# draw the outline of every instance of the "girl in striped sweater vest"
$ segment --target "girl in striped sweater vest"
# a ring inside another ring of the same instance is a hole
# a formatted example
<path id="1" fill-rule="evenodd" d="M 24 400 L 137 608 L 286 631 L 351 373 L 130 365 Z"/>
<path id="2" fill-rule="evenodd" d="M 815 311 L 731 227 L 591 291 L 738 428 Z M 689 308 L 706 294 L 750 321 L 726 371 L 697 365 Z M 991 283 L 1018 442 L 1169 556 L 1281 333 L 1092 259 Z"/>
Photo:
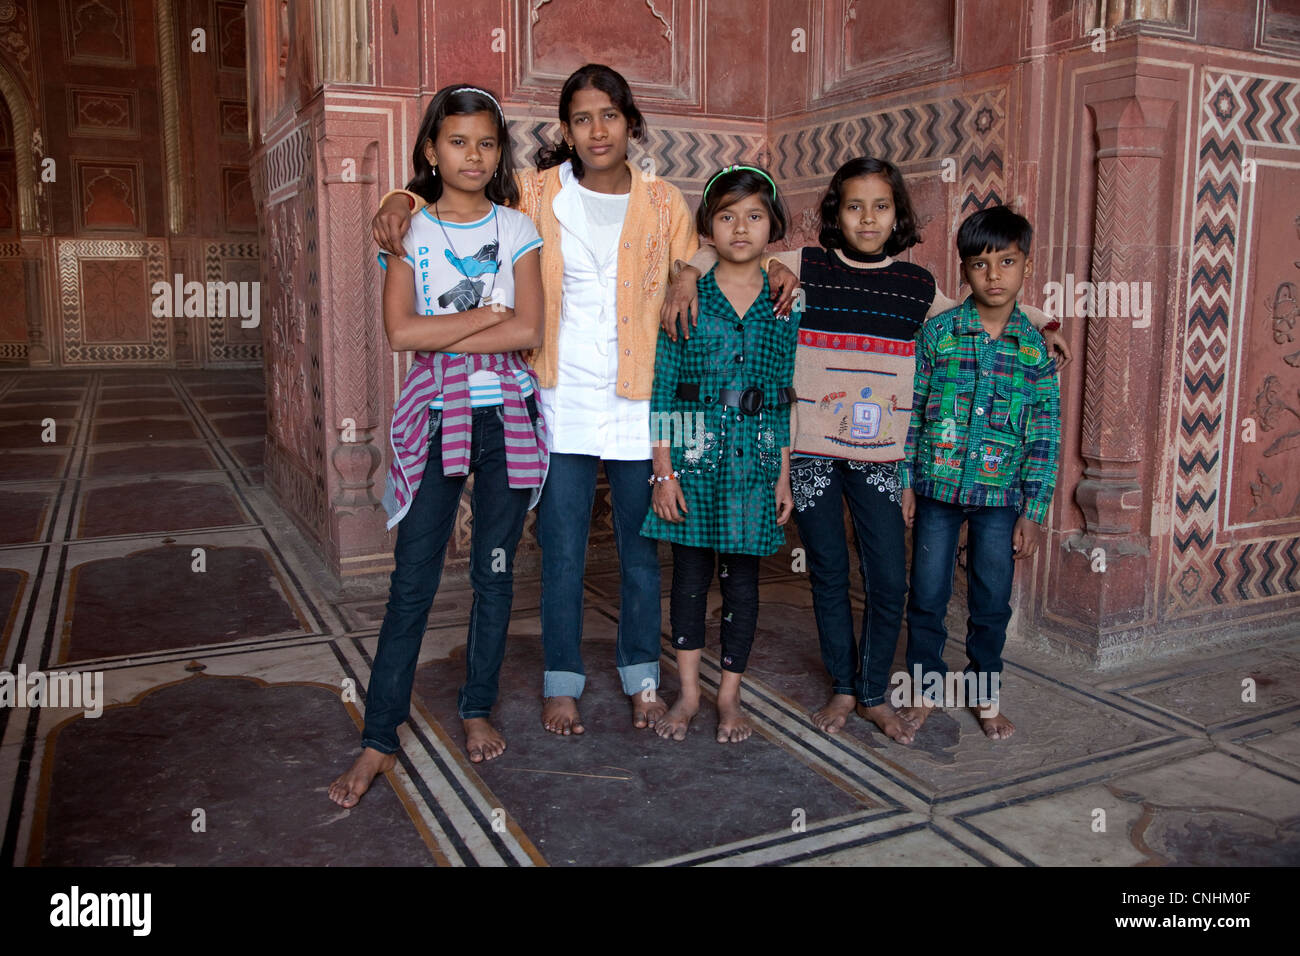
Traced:
<path id="1" fill-rule="evenodd" d="M 547 466 L 546 432 L 535 402 L 536 378 L 521 352 L 539 344 L 542 326 L 541 239 L 529 217 L 505 205 L 517 201 L 506 121 L 497 100 L 487 91 L 465 86 L 443 88 L 431 101 L 417 137 L 412 187 L 431 201 L 405 235 L 404 256 L 382 254 L 384 323 L 391 348 L 416 353 L 394 413 L 391 436 L 394 455 L 384 505 L 397 532 L 389 599 L 369 682 L 361 756 L 329 789 L 330 797 L 345 808 L 355 805 L 377 774 L 392 768 L 399 743 L 396 729 L 407 717 L 418 655 L 467 476 L 473 472 L 471 576 L 474 592 L 466 651 L 466 681 L 457 697 L 470 761 L 481 762 L 501 755 L 507 744 L 488 720 L 495 701 L 513 595 L 512 563 L 527 512 L 540 493 Z"/>
<path id="2" fill-rule="evenodd" d="M 897 470 L 905 445 L 913 392 L 915 336 L 926 320 L 960 304 L 941 293 L 928 269 L 894 258 L 920 241 L 916 219 L 901 173 L 892 163 L 862 156 L 844 164 L 832 178 L 820 206 L 820 245 L 784 253 L 767 262 L 777 294 L 793 285 L 776 262 L 791 270 L 802 284 L 804 305 L 795 360 L 795 406 L 790 470 L 796 522 L 807 556 L 822 657 L 833 687 L 829 701 L 811 715 L 815 726 L 827 733 L 838 733 L 855 710 L 897 742 L 910 744 L 915 729 L 886 700 L 906 595 L 906 545 Z M 675 335 L 681 312 L 689 314 L 696 269 L 708 269 L 712 250 L 702 250 L 677 279 L 664 310 L 665 328 Z M 865 612 L 859 637 L 855 633 L 849 590 L 849 555 L 842 503 L 848 503 L 865 591 Z M 1069 359 L 1063 338 L 1048 331 L 1048 342 Z M 1048 317 L 1034 308 L 1024 307 L 1034 325 L 1047 324 Z"/>

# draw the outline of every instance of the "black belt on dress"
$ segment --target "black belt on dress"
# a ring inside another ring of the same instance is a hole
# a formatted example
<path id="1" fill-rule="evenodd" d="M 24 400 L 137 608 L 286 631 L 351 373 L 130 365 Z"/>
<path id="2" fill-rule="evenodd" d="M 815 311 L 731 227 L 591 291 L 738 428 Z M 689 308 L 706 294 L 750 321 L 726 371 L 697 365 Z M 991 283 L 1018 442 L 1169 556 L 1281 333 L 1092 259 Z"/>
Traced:
<path id="1" fill-rule="evenodd" d="M 677 388 L 677 397 L 687 401 L 699 401 L 705 404 L 718 404 L 737 408 L 746 415 L 756 415 L 765 408 L 764 389 L 754 386 L 742 390 L 725 388 L 712 391 L 701 395 L 701 386 L 697 383 L 680 383 Z M 794 388 L 787 386 L 774 390 L 775 405 L 791 403 L 797 398 Z"/>

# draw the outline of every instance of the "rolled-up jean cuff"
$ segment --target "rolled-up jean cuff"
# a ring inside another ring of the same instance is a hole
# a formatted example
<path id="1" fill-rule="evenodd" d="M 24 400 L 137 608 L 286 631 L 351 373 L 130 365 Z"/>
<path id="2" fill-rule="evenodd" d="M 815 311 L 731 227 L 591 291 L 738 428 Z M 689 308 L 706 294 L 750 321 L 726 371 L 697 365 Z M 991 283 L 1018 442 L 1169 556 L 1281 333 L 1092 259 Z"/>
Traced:
<path id="1" fill-rule="evenodd" d="M 398 748 L 397 746 L 379 742 L 373 738 L 363 737 L 362 742 L 362 747 L 373 749 L 386 755 L 395 754 Z"/>
<path id="2" fill-rule="evenodd" d="M 857 689 L 852 685 L 845 685 L 833 684 L 832 690 L 832 694 L 837 695 L 848 695 L 857 696 Z"/>
<path id="3" fill-rule="evenodd" d="M 458 714 L 459 719 L 464 720 L 480 718 L 489 718 L 491 713 L 490 709 L 486 710 L 480 709 L 476 709 L 466 712 L 462 712 Z"/>
<path id="4" fill-rule="evenodd" d="M 585 675 L 574 672 L 554 671 L 545 671 L 543 682 L 543 696 L 547 698 L 564 696 L 568 697 L 581 698 L 585 685 Z"/>
<path id="5" fill-rule="evenodd" d="M 865 707 L 871 707 L 878 706 L 884 703 L 886 699 L 884 695 L 880 695 L 882 696 L 858 698 L 858 703 Z"/>
<path id="6" fill-rule="evenodd" d="M 658 689 L 660 674 L 659 660 L 618 667 L 624 693 L 629 696 L 650 689 Z"/>

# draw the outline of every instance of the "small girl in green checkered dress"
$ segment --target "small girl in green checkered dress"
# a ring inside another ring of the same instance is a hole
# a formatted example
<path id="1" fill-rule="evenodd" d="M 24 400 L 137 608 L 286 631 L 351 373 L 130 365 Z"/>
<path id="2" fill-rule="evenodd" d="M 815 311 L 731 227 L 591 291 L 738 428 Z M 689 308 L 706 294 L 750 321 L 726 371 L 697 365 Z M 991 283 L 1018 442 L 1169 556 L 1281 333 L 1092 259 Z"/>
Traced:
<path id="1" fill-rule="evenodd" d="M 713 240 L 719 257 L 716 266 L 698 280 L 699 320 L 693 335 L 674 341 L 659 331 L 651 405 L 651 436 L 654 470 L 652 507 L 641 534 L 672 542 L 673 572 L 670 619 L 682 689 L 675 704 L 654 726 L 659 736 L 683 741 L 700 704 L 699 672 L 708 596 L 716 565 L 722 593 L 722 677 L 717 698 L 719 743 L 744 741 L 753 731 L 740 706 L 740 684 L 756 629 L 759 561 L 780 549 L 794 503 L 789 480 L 790 415 L 798 314 L 783 318 L 775 315 L 760 258 L 767 243 L 783 238 L 787 215 L 771 176 L 755 166 L 728 166 L 707 182 L 697 214 L 697 229 Z"/>

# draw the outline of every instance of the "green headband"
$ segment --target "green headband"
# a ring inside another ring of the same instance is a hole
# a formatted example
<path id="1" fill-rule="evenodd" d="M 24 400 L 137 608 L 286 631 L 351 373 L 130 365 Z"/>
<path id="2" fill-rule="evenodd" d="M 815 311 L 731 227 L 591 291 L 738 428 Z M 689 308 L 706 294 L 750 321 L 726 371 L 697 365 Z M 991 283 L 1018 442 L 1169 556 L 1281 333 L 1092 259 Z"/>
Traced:
<path id="1" fill-rule="evenodd" d="M 756 167 L 745 165 L 731 165 L 725 167 L 713 176 L 705 186 L 702 194 L 701 201 L 707 200 L 708 191 L 715 181 L 720 177 L 729 173 L 743 170 L 752 171 L 763 177 L 771 186 L 773 199 L 777 199 L 777 188 L 771 177 L 764 171 Z"/>

